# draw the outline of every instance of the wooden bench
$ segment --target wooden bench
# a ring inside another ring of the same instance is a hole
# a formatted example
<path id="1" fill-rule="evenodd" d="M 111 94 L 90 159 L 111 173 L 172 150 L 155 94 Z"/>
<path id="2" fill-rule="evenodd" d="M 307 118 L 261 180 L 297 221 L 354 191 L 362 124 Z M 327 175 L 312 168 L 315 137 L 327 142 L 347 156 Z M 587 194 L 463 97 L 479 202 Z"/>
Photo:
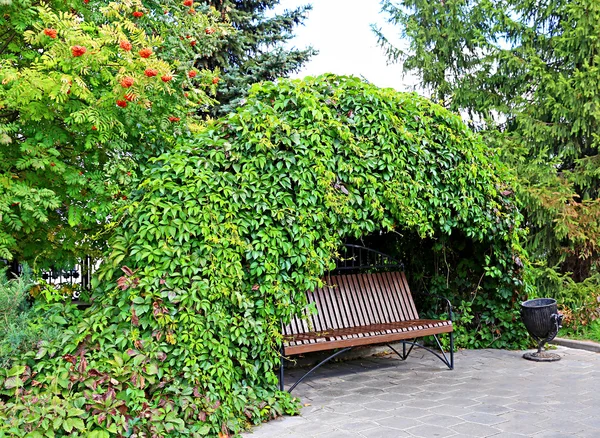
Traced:
<path id="1" fill-rule="evenodd" d="M 306 310 L 304 317 L 295 317 L 283 330 L 282 357 L 280 371 L 280 389 L 284 391 L 284 357 L 318 351 L 340 349 L 311 369 L 290 388 L 290 392 L 312 372 L 333 358 L 355 346 L 379 344 L 387 344 L 403 361 L 408 357 L 414 346 L 420 347 L 434 354 L 450 368 L 454 367 L 453 344 L 452 307 L 447 299 L 440 297 L 447 306 L 448 320 L 420 319 L 404 273 L 402 264 L 383 253 L 355 245 L 347 245 L 338 267 L 327 276 L 324 287 L 306 293 L 307 301 L 316 307 L 318 313 L 310 316 Z M 439 353 L 415 342 L 417 338 L 432 335 L 440 349 Z M 450 350 L 448 359 L 436 335 L 449 332 L 450 340 Z M 388 343 L 402 341 L 402 354 Z"/>

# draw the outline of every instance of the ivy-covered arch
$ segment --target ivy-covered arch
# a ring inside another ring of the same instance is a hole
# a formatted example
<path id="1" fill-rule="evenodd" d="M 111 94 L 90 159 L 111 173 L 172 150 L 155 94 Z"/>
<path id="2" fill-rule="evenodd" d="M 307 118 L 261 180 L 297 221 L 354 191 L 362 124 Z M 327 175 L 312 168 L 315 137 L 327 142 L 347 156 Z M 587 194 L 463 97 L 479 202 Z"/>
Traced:
<path id="1" fill-rule="evenodd" d="M 497 286 L 488 298 L 511 316 L 520 285 L 519 267 L 513 262 L 519 253 L 520 216 L 508 189 L 509 174 L 480 139 L 466 128 L 459 117 L 419 96 L 376 87 L 354 78 L 328 75 L 319 77 L 254 85 L 247 102 L 228 118 L 215 121 L 194 138 L 182 140 L 177 149 L 156 159 L 133 203 L 124 214 L 109 257 L 97 279 L 99 291 L 85 321 L 62 348 L 87 360 L 84 373 L 115 374 L 117 368 L 123 375 L 97 385 L 95 391 L 103 395 L 114 387 L 127 408 L 106 409 L 102 423 L 96 413 L 87 419 L 90 429 L 110 424 L 161 433 L 167 423 L 170 436 L 210 435 L 240 430 L 246 421 L 257 422 L 274 414 L 295 410 L 289 395 L 276 391 L 280 324 L 304 306 L 304 291 L 316 287 L 344 238 L 361 236 L 377 230 L 408 229 L 428 238 L 457 232 L 490 248 L 484 269 Z M 38 397 L 50 388 L 51 371 L 42 371 L 42 386 L 34 389 Z M 84 377 L 69 393 L 84 394 Z"/>

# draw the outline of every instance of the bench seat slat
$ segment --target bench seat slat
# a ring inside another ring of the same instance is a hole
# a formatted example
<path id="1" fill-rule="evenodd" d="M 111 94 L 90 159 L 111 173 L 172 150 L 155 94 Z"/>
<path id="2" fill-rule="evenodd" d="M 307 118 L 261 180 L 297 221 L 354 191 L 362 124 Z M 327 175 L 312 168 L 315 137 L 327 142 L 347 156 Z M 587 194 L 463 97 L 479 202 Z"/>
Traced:
<path id="1" fill-rule="evenodd" d="M 285 337 L 284 348 L 284 354 L 299 354 L 304 352 L 324 350 L 343 347 L 383 343 L 412 338 L 416 335 L 420 337 L 435 334 L 452 332 L 452 322 L 445 320 L 414 320 L 406 321 L 338 329 L 330 329 L 325 332 L 315 332 L 301 333 Z"/>
<path id="2" fill-rule="evenodd" d="M 448 324 L 435 327 L 424 328 L 419 330 L 398 330 L 391 333 L 381 333 L 377 331 L 367 333 L 369 336 L 342 339 L 330 333 L 325 337 L 316 338 L 316 343 L 303 343 L 300 341 L 296 341 L 295 345 L 289 344 L 284 347 L 284 355 L 291 355 L 300 354 L 308 352 L 327 350 L 364 345 L 371 345 L 381 343 L 386 343 L 436 334 L 452 332 L 452 325 Z"/>

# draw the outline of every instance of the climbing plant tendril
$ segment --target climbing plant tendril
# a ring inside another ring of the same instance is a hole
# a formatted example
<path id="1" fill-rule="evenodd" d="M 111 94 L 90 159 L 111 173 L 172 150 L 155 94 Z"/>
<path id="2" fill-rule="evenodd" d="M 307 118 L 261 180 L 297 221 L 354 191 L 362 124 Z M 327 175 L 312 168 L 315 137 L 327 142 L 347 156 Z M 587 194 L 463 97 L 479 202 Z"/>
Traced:
<path id="1" fill-rule="evenodd" d="M 182 139 L 174 150 L 155 159 L 138 193 L 122 215 L 120 225 L 98 277 L 94 305 L 64 340 L 26 363 L 37 375 L 25 378 L 18 398 L 13 389 L 4 411 L 6 427 L 39 429 L 40 416 L 34 422 L 25 418 L 33 399 L 55 400 L 69 409 L 78 408 L 86 428 L 78 431 L 80 437 L 92 430 L 165 436 L 213 436 L 235 434 L 248 425 L 298 409 L 289 395 L 276 390 L 281 324 L 305 307 L 304 292 L 317 286 L 344 238 L 362 236 L 378 230 L 407 229 L 427 238 L 459 232 L 467 239 L 488 244 L 484 280 L 497 282 L 499 294 L 486 297 L 509 316 L 520 287 L 520 268 L 514 261 L 519 254 L 520 216 L 506 184 L 511 178 L 480 138 L 469 131 L 457 116 L 419 96 L 381 89 L 355 78 L 328 76 L 254 85 L 246 103 L 231 116 L 212 122 L 196 137 Z M 507 342 L 522 342 L 510 334 Z"/>

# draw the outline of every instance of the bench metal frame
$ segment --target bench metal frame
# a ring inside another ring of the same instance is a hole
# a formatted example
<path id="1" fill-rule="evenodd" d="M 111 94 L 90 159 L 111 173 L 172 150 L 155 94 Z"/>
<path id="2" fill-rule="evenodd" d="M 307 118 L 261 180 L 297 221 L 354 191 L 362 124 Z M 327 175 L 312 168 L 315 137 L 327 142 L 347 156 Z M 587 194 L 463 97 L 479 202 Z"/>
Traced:
<path id="1" fill-rule="evenodd" d="M 329 315 L 311 319 L 314 325 L 319 326 L 317 330 L 306 322 L 306 318 L 296 317 L 284 329 L 284 342 L 281 348 L 281 358 L 279 380 L 280 390 L 284 391 L 284 361 L 285 357 L 306 352 L 339 349 L 313 367 L 292 385 L 288 391 L 290 393 L 304 380 L 324 364 L 356 346 L 382 344 L 386 345 L 404 361 L 408 358 L 414 347 L 421 348 L 433 354 L 452 370 L 454 365 L 453 311 L 450 300 L 436 295 L 427 295 L 442 301 L 447 306 L 448 320 L 444 321 L 419 319 L 403 272 L 404 267 L 402 263 L 383 253 L 362 246 L 347 244 L 344 253 L 339 259 L 337 268 L 328 274 L 328 284 L 332 285 L 332 275 L 341 274 L 333 278 L 343 283 L 338 292 L 358 301 L 362 298 L 364 302 L 359 304 L 359 310 L 363 312 L 368 309 L 360 308 L 361 304 L 366 307 L 380 304 L 369 299 L 369 305 L 363 295 L 373 292 L 371 286 L 375 285 L 378 292 L 388 297 L 374 297 L 379 299 L 388 298 L 396 299 L 395 304 L 388 303 L 385 318 L 391 320 L 367 325 L 352 324 L 358 317 L 350 313 L 353 309 L 349 304 L 334 303 L 331 293 L 326 291 L 329 286 L 307 293 L 307 299 Z M 439 350 L 439 352 L 416 342 L 417 338 L 433 335 Z M 449 356 L 443 349 L 437 335 L 442 333 L 449 333 L 450 343 Z M 329 332 L 336 334 L 336 327 L 325 327 L 336 323 L 347 326 L 338 329 L 341 338 L 333 341 L 323 340 Z M 369 292 L 356 287 L 359 281 L 367 281 Z M 397 350 L 389 344 L 396 341 L 402 342 L 402 352 Z M 347 313 L 347 320 L 340 322 L 337 314 L 343 311 Z M 344 276 L 359 273 L 353 277 L 354 281 L 345 282 Z M 318 293 L 329 294 L 329 304 L 324 294 L 319 300 Z M 386 311 L 374 307 L 370 307 L 380 314 Z M 371 275 L 382 271 L 388 271 L 387 274 Z M 400 295 L 391 296 L 399 291 Z M 358 308 L 354 302 L 354 310 Z M 296 345 L 290 345 L 296 340 Z"/>

